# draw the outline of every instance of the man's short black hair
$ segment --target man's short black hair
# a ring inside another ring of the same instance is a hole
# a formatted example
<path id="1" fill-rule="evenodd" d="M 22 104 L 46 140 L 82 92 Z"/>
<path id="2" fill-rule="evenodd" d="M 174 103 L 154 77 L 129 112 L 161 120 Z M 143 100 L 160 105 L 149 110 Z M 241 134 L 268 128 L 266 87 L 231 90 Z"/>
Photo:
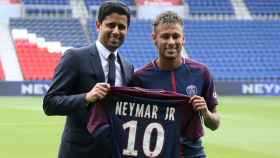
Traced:
<path id="1" fill-rule="evenodd" d="M 98 21 L 101 22 L 107 17 L 105 16 L 111 15 L 113 13 L 118 13 L 118 14 L 127 16 L 128 22 L 128 27 L 130 23 L 130 11 L 128 6 L 124 3 L 120 1 L 107 1 L 103 3 L 102 3 L 100 7 L 99 8 L 97 18 Z"/>

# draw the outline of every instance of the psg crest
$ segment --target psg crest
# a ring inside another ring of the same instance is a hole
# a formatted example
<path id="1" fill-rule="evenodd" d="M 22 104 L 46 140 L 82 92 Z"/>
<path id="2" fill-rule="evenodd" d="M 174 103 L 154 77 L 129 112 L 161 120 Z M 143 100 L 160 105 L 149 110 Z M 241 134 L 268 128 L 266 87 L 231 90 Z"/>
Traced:
<path id="1" fill-rule="evenodd" d="M 198 94 L 198 91 L 196 86 L 194 85 L 190 85 L 186 87 L 186 92 L 188 96 L 193 96 Z"/>

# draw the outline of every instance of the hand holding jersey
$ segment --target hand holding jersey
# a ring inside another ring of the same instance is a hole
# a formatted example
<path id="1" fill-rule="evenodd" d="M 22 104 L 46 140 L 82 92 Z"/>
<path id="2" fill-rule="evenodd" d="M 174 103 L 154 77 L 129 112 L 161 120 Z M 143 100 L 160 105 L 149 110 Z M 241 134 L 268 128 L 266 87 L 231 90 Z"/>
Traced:
<path id="1" fill-rule="evenodd" d="M 189 103 L 191 103 L 195 111 L 198 111 L 202 118 L 202 122 L 207 126 L 205 127 L 211 128 L 209 129 L 214 130 L 218 128 L 220 122 L 219 121 L 219 115 L 215 114 L 208 110 L 207 104 L 204 98 L 205 97 L 201 97 L 196 95 L 190 98 Z"/>
<path id="2" fill-rule="evenodd" d="M 86 94 L 85 99 L 88 103 L 95 102 L 98 100 L 100 100 L 104 98 L 107 94 L 110 89 L 110 84 L 106 83 L 96 83 L 98 84 L 94 84 L 96 85 Z"/>
<path id="3" fill-rule="evenodd" d="M 203 114 L 207 113 L 208 110 L 207 105 L 203 97 L 202 97 L 195 95 L 196 96 L 192 96 L 189 101 L 189 103 L 191 103 L 193 107 L 194 110 L 202 113 Z"/>

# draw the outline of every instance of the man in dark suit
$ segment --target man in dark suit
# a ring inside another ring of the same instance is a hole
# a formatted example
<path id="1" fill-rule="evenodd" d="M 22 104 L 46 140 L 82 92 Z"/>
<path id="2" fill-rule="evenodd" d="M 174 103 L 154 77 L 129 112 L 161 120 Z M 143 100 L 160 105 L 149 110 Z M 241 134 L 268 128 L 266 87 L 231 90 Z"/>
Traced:
<path id="1" fill-rule="evenodd" d="M 59 154 L 58 158 L 105 158 L 112 157 L 111 148 L 112 143 L 110 141 L 106 128 L 100 126 L 100 131 L 94 136 L 90 135 L 86 127 L 89 117 L 89 108 L 94 108 L 96 102 L 106 96 L 112 85 L 119 86 L 127 84 L 131 77 L 133 72 L 133 66 L 127 62 L 124 58 L 120 56 L 118 49 L 123 43 L 127 33 L 130 22 L 130 15 L 128 7 L 124 3 L 118 2 L 107 1 L 100 6 L 96 23 L 96 28 L 99 33 L 98 38 L 94 44 L 86 47 L 67 50 L 61 61 L 57 67 L 53 81 L 49 90 L 44 98 L 43 105 L 44 112 L 48 115 L 58 115 L 67 116 L 65 126 L 62 137 Z"/>

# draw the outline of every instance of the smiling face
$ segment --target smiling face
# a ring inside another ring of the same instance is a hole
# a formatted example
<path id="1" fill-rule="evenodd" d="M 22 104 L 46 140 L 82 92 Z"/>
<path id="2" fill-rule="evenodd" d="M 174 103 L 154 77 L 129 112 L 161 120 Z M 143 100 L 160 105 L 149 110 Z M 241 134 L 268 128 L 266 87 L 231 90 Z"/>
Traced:
<path id="1" fill-rule="evenodd" d="M 183 30 L 182 26 L 176 23 L 161 23 L 155 28 L 155 32 L 153 34 L 153 39 L 157 48 L 159 52 L 159 57 L 160 59 L 169 60 L 181 60 L 181 52 L 185 42 Z"/>
<path id="2" fill-rule="evenodd" d="M 128 19 L 126 15 L 121 15 L 117 13 L 113 13 L 105 17 L 105 19 L 101 22 L 97 21 L 96 24 L 97 30 L 99 33 L 98 39 L 107 49 L 113 52 L 114 51 L 122 45 L 127 34 L 128 28 Z"/>

